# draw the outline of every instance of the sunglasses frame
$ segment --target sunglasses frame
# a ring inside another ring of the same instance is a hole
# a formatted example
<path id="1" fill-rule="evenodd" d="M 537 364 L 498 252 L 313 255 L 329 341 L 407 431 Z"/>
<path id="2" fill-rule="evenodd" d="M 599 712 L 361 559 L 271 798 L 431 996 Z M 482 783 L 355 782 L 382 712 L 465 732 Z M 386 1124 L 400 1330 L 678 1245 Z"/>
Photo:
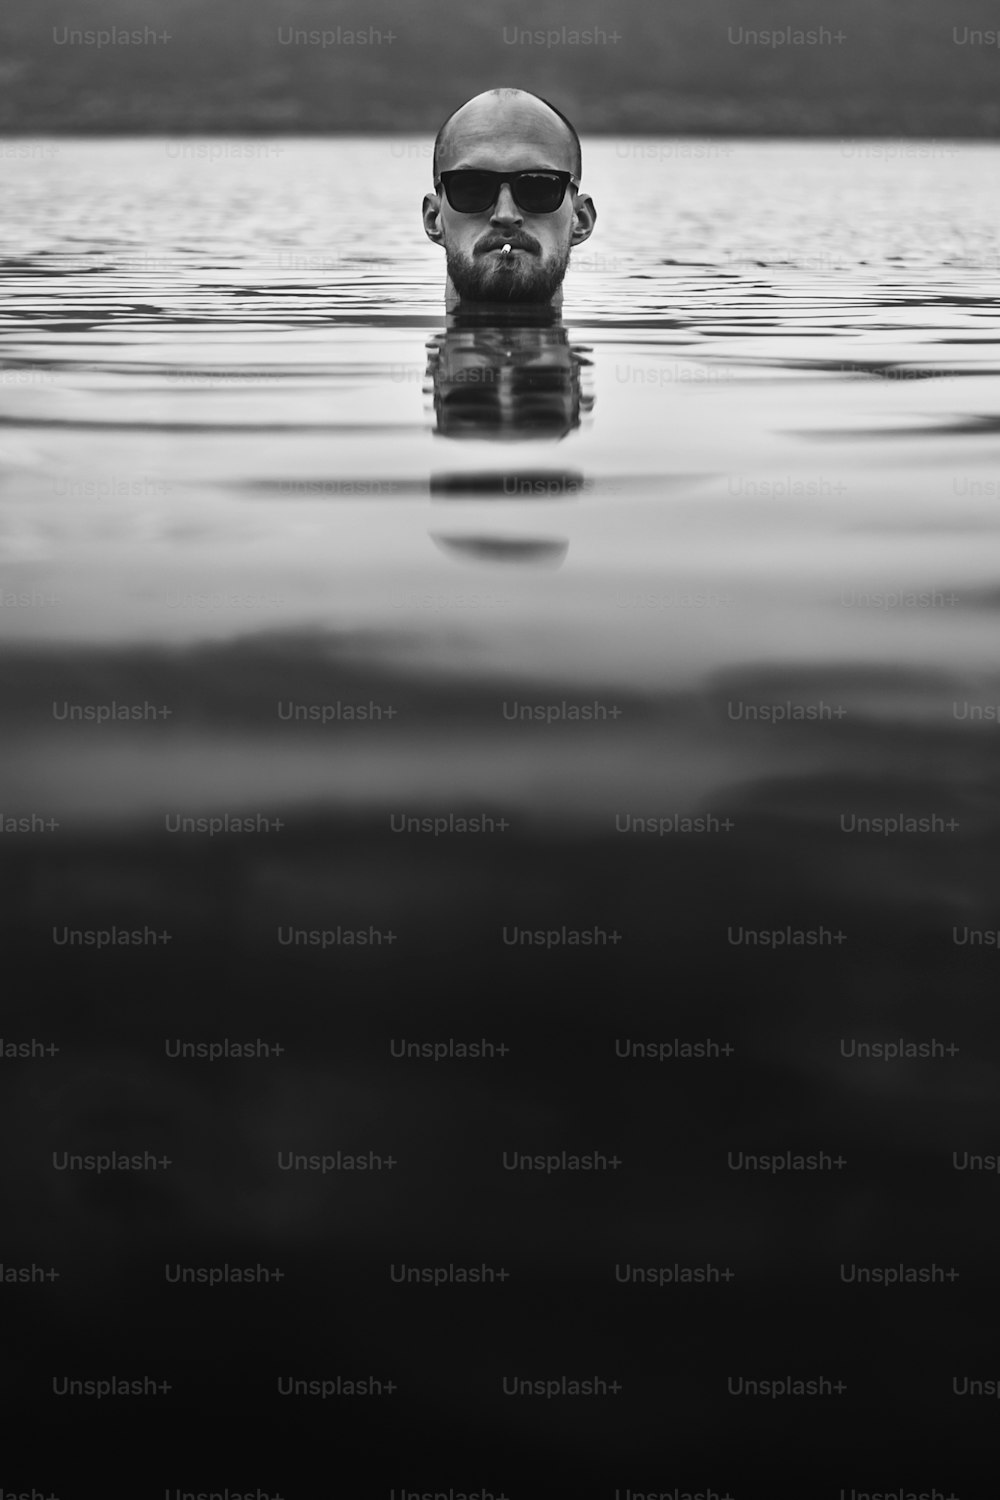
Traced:
<path id="1" fill-rule="evenodd" d="M 548 168 L 525 169 L 508 173 L 470 167 L 450 170 L 440 173 L 434 184 L 436 191 L 443 187 L 449 205 L 455 212 L 472 215 L 486 213 L 495 206 L 504 183 L 509 184 L 516 206 L 528 215 L 556 213 L 564 202 L 567 188 L 571 185 L 578 190 L 581 181 L 572 173 Z M 496 190 L 490 202 L 480 209 L 467 210 L 456 208 L 451 199 L 448 189 L 449 179 L 472 172 L 478 172 L 496 179 Z M 519 200 L 517 185 L 519 177 L 545 175 L 561 179 L 562 192 L 558 202 L 553 209 L 540 210 L 527 207 Z"/>

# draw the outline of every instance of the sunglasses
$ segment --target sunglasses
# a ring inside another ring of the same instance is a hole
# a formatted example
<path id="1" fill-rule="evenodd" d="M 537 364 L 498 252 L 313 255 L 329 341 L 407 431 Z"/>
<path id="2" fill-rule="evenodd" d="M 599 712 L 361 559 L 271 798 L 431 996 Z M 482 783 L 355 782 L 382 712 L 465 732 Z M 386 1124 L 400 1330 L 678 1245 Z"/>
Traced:
<path id="1" fill-rule="evenodd" d="M 506 173 L 475 169 L 457 169 L 443 172 L 435 183 L 435 188 L 443 184 L 447 200 L 454 211 L 466 214 L 484 213 L 496 203 L 503 182 L 509 183 L 515 203 L 522 211 L 532 214 L 554 213 L 561 205 L 568 185 L 579 186 L 579 180 L 569 172 L 541 170 Z"/>

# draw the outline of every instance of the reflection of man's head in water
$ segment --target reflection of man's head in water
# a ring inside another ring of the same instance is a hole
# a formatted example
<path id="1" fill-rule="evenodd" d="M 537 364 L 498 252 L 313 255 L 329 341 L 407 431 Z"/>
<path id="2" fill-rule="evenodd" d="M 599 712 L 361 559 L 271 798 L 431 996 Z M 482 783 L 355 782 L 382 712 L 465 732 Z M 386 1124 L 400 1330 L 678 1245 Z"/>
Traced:
<path id="1" fill-rule="evenodd" d="M 479 321 L 492 314 L 454 314 L 448 331 L 434 336 L 428 344 L 428 373 L 431 378 L 437 434 L 448 437 L 516 441 L 539 439 L 558 440 L 579 426 L 581 415 L 592 407 L 593 395 L 582 390 L 581 371 L 590 364 L 581 351 L 568 343 L 567 331 L 559 322 L 491 325 Z"/>
<path id="2" fill-rule="evenodd" d="M 590 238 L 597 216 L 589 196 L 580 192 L 581 153 L 579 140 L 570 122 L 545 100 L 519 89 L 494 89 L 467 101 L 446 120 L 435 141 L 433 169 L 435 191 L 424 198 L 423 219 L 426 236 L 446 250 L 450 301 L 549 303 L 561 297 L 561 287 L 572 247 Z"/>
<path id="3" fill-rule="evenodd" d="M 478 456 L 478 465 L 457 469 L 453 462 L 429 478 L 432 499 L 445 503 L 475 501 L 480 512 L 455 532 L 436 529 L 431 533 L 437 547 L 462 564 L 560 567 L 567 554 L 569 538 L 551 534 L 546 520 L 543 533 L 501 520 L 499 528 L 488 524 L 481 504 L 534 501 L 552 502 L 570 500 L 587 487 L 583 472 L 534 458 L 522 450 L 526 441 L 558 442 L 579 427 L 582 414 L 590 411 L 594 398 L 589 386 L 590 362 L 583 347 L 568 344 L 567 330 L 550 310 L 511 308 L 499 314 L 480 305 L 451 313 L 447 330 L 433 336 L 428 345 L 428 394 L 432 394 L 437 437 L 513 444 L 506 463 Z"/>

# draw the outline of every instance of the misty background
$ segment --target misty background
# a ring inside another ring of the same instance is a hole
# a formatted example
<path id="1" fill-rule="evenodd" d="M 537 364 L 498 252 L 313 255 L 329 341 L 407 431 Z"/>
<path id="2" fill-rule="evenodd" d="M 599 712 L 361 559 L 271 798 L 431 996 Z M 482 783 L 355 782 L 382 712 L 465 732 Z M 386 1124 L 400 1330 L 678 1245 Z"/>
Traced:
<path id="1" fill-rule="evenodd" d="M 489 86 L 518 86 L 552 98 L 583 132 L 944 135 L 992 137 L 1000 125 L 998 12 L 991 0 L 836 0 L 704 0 L 698 5 L 650 6 L 646 0 L 582 0 L 570 10 L 554 0 L 498 0 L 490 5 L 457 5 L 451 0 L 381 0 L 377 5 L 320 0 L 231 0 L 90 0 L 83 8 L 58 0 L 6 0 L 0 12 L 0 130 L 7 132 L 434 131 L 451 108 Z M 117 27 L 133 32 L 146 27 L 168 39 L 104 46 L 69 39 L 69 33 Z M 819 44 L 774 46 L 748 40 L 747 33 L 785 29 L 825 31 Z M 342 42 L 325 45 L 295 39 L 293 33 L 339 29 Z M 551 30 L 561 34 L 557 45 L 519 39 L 517 33 Z M 586 29 L 604 31 L 595 43 L 571 40 Z M 343 43 L 344 31 L 363 31 L 371 41 Z"/>

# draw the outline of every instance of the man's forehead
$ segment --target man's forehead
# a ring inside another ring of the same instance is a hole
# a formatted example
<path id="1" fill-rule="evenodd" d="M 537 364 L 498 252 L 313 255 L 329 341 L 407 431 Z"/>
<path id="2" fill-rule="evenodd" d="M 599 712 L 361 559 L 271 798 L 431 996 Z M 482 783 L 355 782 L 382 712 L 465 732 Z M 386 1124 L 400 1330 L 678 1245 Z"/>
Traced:
<path id="1" fill-rule="evenodd" d="M 474 167 L 516 170 L 522 168 L 545 166 L 555 170 L 573 171 L 574 165 L 574 142 L 566 126 L 550 109 L 531 97 L 497 98 L 488 96 L 470 101 L 449 122 L 440 151 L 439 170 Z"/>

